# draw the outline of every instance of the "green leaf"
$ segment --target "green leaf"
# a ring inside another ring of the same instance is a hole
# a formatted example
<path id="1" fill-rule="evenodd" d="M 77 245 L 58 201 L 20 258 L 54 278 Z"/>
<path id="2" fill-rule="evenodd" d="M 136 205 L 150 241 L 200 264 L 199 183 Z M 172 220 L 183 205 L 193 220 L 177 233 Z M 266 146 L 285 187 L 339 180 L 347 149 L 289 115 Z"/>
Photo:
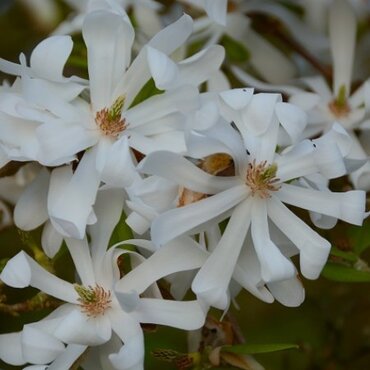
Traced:
<path id="1" fill-rule="evenodd" d="M 344 260 L 354 263 L 358 261 L 358 256 L 354 253 L 351 251 L 343 251 L 333 246 L 330 252 L 331 255 L 342 258 Z"/>
<path id="2" fill-rule="evenodd" d="M 224 46 L 226 54 L 226 56 L 231 60 L 229 61 L 234 62 L 238 63 L 247 61 L 250 57 L 250 53 L 246 47 L 243 44 L 236 40 L 226 35 L 224 36 L 223 36 L 220 43 Z"/>
<path id="3" fill-rule="evenodd" d="M 370 247 L 370 223 L 366 221 L 362 227 L 356 226 L 349 226 L 348 229 L 348 236 L 353 246 L 353 251 L 358 255 L 362 254 L 366 249 Z"/>
<path id="4" fill-rule="evenodd" d="M 152 96 L 159 94 L 161 94 L 165 91 L 161 90 L 160 90 L 156 87 L 153 79 L 150 79 L 142 88 L 138 94 L 136 96 L 130 107 L 131 108 L 135 106 L 144 101 Z"/>
<path id="5" fill-rule="evenodd" d="M 226 352 L 230 352 L 240 354 L 250 355 L 262 353 L 267 353 L 285 350 L 292 349 L 299 349 L 299 346 L 296 344 L 283 344 L 277 343 L 279 344 L 244 344 L 229 346 L 223 346 L 222 351 Z"/>
<path id="6" fill-rule="evenodd" d="M 351 283 L 360 282 L 370 282 L 370 272 L 366 271 L 357 270 L 351 267 L 342 265 L 335 263 L 329 262 L 324 268 L 322 272 L 322 276 L 330 280 L 338 282 L 347 282 Z"/>

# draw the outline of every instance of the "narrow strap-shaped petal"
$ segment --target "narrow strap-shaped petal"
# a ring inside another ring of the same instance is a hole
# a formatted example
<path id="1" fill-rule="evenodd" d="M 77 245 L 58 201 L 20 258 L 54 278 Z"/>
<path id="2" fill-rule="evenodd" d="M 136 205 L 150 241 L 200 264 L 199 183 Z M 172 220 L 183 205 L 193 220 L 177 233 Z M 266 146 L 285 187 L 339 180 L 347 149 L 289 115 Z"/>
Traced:
<path id="1" fill-rule="evenodd" d="M 266 201 L 256 199 L 253 204 L 251 223 L 251 234 L 256 253 L 260 262 L 262 279 L 266 282 L 270 282 L 282 280 L 292 277 L 295 273 L 295 269 L 293 263 L 283 255 L 279 249 L 270 238 L 268 225 L 267 212 L 267 206 Z"/>
<path id="2" fill-rule="evenodd" d="M 153 221 L 151 231 L 152 239 L 155 245 L 159 246 L 165 244 L 169 241 L 181 235 L 191 232 L 192 230 L 201 228 L 205 223 L 218 217 L 227 218 L 227 212 L 247 197 L 248 193 L 248 188 L 244 185 L 234 187 L 210 197 L 191 204 L 184 207 L 178 208 L 165 212 Z M 218 218 L 218 223 L 222 220 Z"/>
<path id="3" fill-rule="evenodd" d="M 307 116 L 305 112 L 292 104 L 283 102 L 278 102 L 276 105 L 275 111 L 279 121 L 290 137 L 293 143 L 300 139 L 303 131 L 306 126 L 307 122 Z"/>
<path id="4" fill-rule="evenodd" d="M 89 246 L 86 237 L 82 240 L 71 238 L 66 238 L 66 243 L 69 251 L 73 260 L 75 267 L 83 285 L 88 286 L 94 286 L 96 282 Z"/>
<path id="5" fill-rule="evenodd" d="M 100 175 L 96 168 L 96 146 L 85 153 L 77 168 L 68 184 L 62 189 L 57 199 L 49 204 L 49 214 L 55 228 L 64 235 L 68 237 L 73 237 L 81 240 L 85 234 L 85 229 L 94 204 L 98 188 L 100 184 Z"/>
<path id="6" fill-rule="evenodd" d="M 333 61 L 334 83 L 334 89 L 335 96 L 337 96 L 342 86 L 344 85 L 346 97 L 350 96 L 351 78 L 354 58 L 356 31 L 356 17 L 352 7 L 347 0 L 336 0 L 332 2 L 329 13 L 329 32 L 331 44 L 331 49 Z"/>
<path id="7" fill-rule="evenodd" d="M 14 220 L 17 227 L 26 231 L 34 229 L 42 224 L 48 219 L 47 204 L 47 193 L 49 184 L 50 174 L 48 170 L 44 168 L 42 168 L 34 180 L 26 188 L 19 199 L 14 210 Z"/>
<path id="8" fill-rule="evenodd" d="M 180 185 L 192 190 L 206 194 L 214 194 L 240 184 L 240 181 L 238 177 L 219 177 L 211 175 L 202 170 L 183 157 L 175 153 L 164 151 L 158 151 L 150 154 L 141 162 L 138 167 L 139 171 L 149 174 L 163 177 L 169 180 L 174 181 Z"/>
<path id="9" fill-rule="evenodd" d="M 91 246 L 91 255 L 95 271 L 98 272 L 103 257 L 107 250 L 109 240 L 114 229 L 121 215 L 123 206 L 124 196 L 123 191 L 119 189 L 105 189 L 99 191 L 94 208 L 96 216 L 99 221 L 95 224 L 89 227 L 89 229 L 91 240 L 90 244 Z"/>
<path id="10" fill-rule="evenodd" d="M 194 301 L 180 302 L 162 299 L 142 298 L 134 313 L 133 313 L 139 322 L 156 324 L 169 326 L 186 330 L 193 330 L 198 329 L 204 325 L 206 310 L 198 301 Z"/>
<path id="11" fill-rule="evenodd" d="M 291 149 L 291 151 L 284 154 L 277 159 L 278 170 L 277 177 L 283 182 L 288 181 L 292 179 L 314 174 L 318 172 L 329 179 L 341 176 L 347 173 L 346 167 L 340 149 L 333 138 L 324 136 L 314 141 L 305 140 Z"/>
<path id="12" fill-rule="evenodd" d="M 86 351 L 87 347 L 88 346 L 75 344 L 70 344 L 68 345 L 67 345 L 66 349 L 61 355 L 56 358 L 57 359 L 46 368 L 49 370 L 67 370 L 71 368 L 72 366 L 81 355 Z"/>
<path id="13" fill-rule="evenodd" d="M 276 196 L 283 202 L 312 211 L 337 218 L 356 225 L 362 225 L 365 209 L 365 192 L 358 190 L 339 193 L 333 192 L 324 192 L 317 190 L 304 188 L 288 184 L 283 184 Z"/>
<path id="14" fill-rule="evenodd" d="M 207 260 L 197 274 L 192 284 L 192 289 L 199 299 L 205 300 L 207 304 L 220 309 L 226 309 L 229 304 L 229 296 L 228 287 L 235 268 L 236 263 L 250 225 L 251 199 L 247 200 L 238 205 L 234 210 L 226 228 L 216 248 L 212 252 Z"/>
<path id="15" fill-rule="evenodd" d="M 302 274 L 309 279 L 317 279 L 320 273 L 327 260 L 330 250 L 330 243 L 309 227 L 283 204 L 278 199 L 273 196 L 268 203 L 268 207 L 269 217 L 273 222 L 293 243 L 300 251 L 300 265 Z"/>
<path id="16" fill-rule="evenodd" d="M 193 22 L 191 17 L 187 15 L 183 15 L 183 16 L 159 32 L 149 41 L 147 45 L 164 53 L 169 55 L 185 42 L 192 32 L 193 26 Z M 130 66 L 122 79 L 118 82 L 115 94 L 116 96 L 118 91 L 127 91 L 127 98 L 126 102 L 129 107 L 130 105 L 142 87 L 150 78 L 150 72 L 146 62 L 147 58 L 147 49 L 143 48 Z"/>
<path id="17" fill-rule="evenodd" d="M 127 292 L 134 290 L 140 293 L 144 291 L 153 283 L 166 276 L 176 272 L 195 269 L 200 267 L 205 261 L 207 257 L 207 252 L 201 249 L 197 243 L 192 239 L 188 237 L 182 237 L 174 240 L 163 246 L 150 257 L 131 271 L 116 283 L 115 290 L 118 292 Z"/>
<path id="18" fill-rule="evenodd" d="M 117 334 L 124 344 L 118 353 L 109 354 L 109 359 L 114 367 L 115 368 L 121 370 L 143 370 L 144 352 L 144 336 L 139 322 L 131 315 L 129 315 L 123 311 L 117 311 L 119 310 L 113 312 L 110 316 L 113 331 Z"/>
<path id="19" fill-rule="evenodd" d="M 28 256 L 25 252 L 21 251 L 14 257 L 8 261 L 0 276 L 1 280 L 6 284 L 12 287 L 19 288 L 30 286 L 34 287 L 47 294 L 67 302 L 76 303 L 78 296 L 76 292 L 71 284 L 59 278 L 47 271 L 36 263 L 32 258 Z"/>
<path id="20" fill-rule="evenodd" d="M 199 95 L 198 91 L 195 87 L 189 86 L 183 86 L 170 91 L 155 95 L 125 112 L 124 113 L 124 117 L 128 123 L 130 129 L 134 129 L 139 126 L 150 123 L 161 118 L 176 112 L 186 112 L 191 111 L 197 108 L 199 103 L 198 99 Z"/>
<path id="21" fill-rule="evenodd" d="M 274 298 L 266 287 L 264 281 L 262 280 L 261 273 L 260 264 L 257 257 L 250 234 L 250 232 L 247 236 L 245 243 L 241 251 L 234 271 L 233 278 L 239 285 L 255 296 L 259 299 L 267 303 L 272 303 L 274 300 Z"/>
<path id="22" fill-rule="evenodd" d="M 42 233 L 41 242 L 42 247 L 45 253 L 49 258 L 53 258 L 56 255 L 60 248 L 62 244 L 63 240 L 63 236 L 59 233 L 55 229 L 50 221 L 47 221 L 45 225 L 44 226 Z"/>
<path id="23" fill-rule="evenodd" d="M 302 304 L 304 300 L 305 296 L 305 291 L 302 282 L 295 275 L 295 277 L 288 279 L 276 282 L 272 282 L 267 284 L 268 288 L 277 301 L 284 305 L 288 307 L 296 307 Z"/>
<path id="24" fill-rule="evenodd" d="M 88 57 L 88 64 L 92 104 L 94 112 L 110 107 L 113 102 L 113 93 L 115 86 L 129 64 L 131 56 L 131 49 L 134 38 L 134 31 L 132 25 L 123 17 L 112 12 L 100 11 L 95 11 L 88 14 L 85 19 L 82 32 L 87 47 Z"/>

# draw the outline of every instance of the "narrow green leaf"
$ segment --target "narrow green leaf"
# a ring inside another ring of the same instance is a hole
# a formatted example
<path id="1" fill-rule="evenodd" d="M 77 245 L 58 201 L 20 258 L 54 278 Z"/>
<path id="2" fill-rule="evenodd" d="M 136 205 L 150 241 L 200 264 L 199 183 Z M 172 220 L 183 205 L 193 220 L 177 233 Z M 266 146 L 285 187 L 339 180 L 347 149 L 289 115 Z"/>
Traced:
<path id="1" fill-rule="evenodd" d="M 267 353 L 285 350 L 292 349 L 299 349 L 299 346 L 296 344 L 283 344 L 277 343 L 279 344 L 244 344 L 229 346 L 223 346 L 222 351 L 226 352 L 230 352 L 240 354 L 250 355 L 262 353 Z"/>
<path id="2" fill-rule="evenodd" d="M 342 258 L 344 260 L 354 263 L 357 261 L 358 261 L 358 256 L 354 253 L 350 251 L 346 252 L 339 249 L 334 246 L 333 246 L 330 252 L 331 255 Z"/>
<path id="3" fill-rule="evenodd" d="M 250 57 L 250 53 L 244 45 L 238 41 L 226 35 L 224 36 L 223 36 L 220 43 L 224 46 L 227 58 L 228 57 L 229 58 L 231 62 L 235 62 L 238 63 L 247 61 Z"/>
<path id="4" fill-rule="evenodd" d="M 335 263 L 329 262 L 324 268 L 322 272 L 322 276 L 330 280 L 338 282 L 347 282 L 351 283 L 360 282 L 370 282 L 370 272 L 366 271 L 357 270 L 351 267 L 346 266 Z"/>
<path id="5" fill-rule="evenodd" d="M 370 247 L 370 223 L 366 221 L 362 227 L 356 226 L 349 226 L 347 230 L 348 236 L 353 246 L 353 251 L 358 255 L 359 255 L 365 251 L 366 249 Z"/>

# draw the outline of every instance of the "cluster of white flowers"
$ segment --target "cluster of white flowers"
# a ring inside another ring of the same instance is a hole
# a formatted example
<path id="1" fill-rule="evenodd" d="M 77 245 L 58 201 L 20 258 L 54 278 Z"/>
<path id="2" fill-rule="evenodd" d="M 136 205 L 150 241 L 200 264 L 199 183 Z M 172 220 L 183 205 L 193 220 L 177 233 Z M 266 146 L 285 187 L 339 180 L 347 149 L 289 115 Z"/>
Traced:
<path id="1" fill-rule="evenodd" d="M 14 224 L 27 232 L 43 225 L 41 244 L 46 255 L 53 259 L 64 242 L 74 262 L 76 274 L 74 283 L 64 281 L 42 267 L 23 250 L 8 261 L 0 276 L 3 283 L 14 288 L 34 287 L 64 303 L 40 321 L 25 325 L 19 333 L 0 334 L 0 359 L 12 365 L 26 365 L 27 369 L 68 369 L 86 351 L 81 366 L 86 369 L 144 369 L 144 338 L 140 323 L 150 323 L 190 330 L 201 328 L 210 307 L 226 310 L 240 291 L 245 289 L 265 302 L 277 301 L 291 307 L 301 305 L 305 296 L 299 273 L 309 280 L 318 278 L 328 258 L 331 244 L 306 222 L 324 229 L 333 228 L 338 220 L 361 226 L 365 216 L 366 190 L 370 189 L 370 165 L 362 139 L 368 137 L 370 102 L 370 82 L 366 82 L 350 96 L 356 29 L 355 6 L 344 0 L 325 2 L 329 20 L 329 39 L 307 20 L 302 20 L 276 2 L 211 0 L 180 1 L 164 21 L 160 15 L 161 5 L 154 1 L 68 0 L 78 12 L 32 50 L 29 62 L 22 53 L 19 64 L 0 59 L 0 71 L 16 77 L 12 84 L 4 83 L 0 88 L 0 166 L 15 162 L 26 162 L 18 174 L 0 185 L 6 200 L 15 203 Z M 333 53 L 333 92 L 321 76 L 290 81 L 298 72 L 294 62 L 250 27 L 248 12 L 274 16 L 312 50 Z M 75 76 L 65 77 L 62 73 L 74 46 L 69 32 L 81 32 L 87 51 L 88 80 Z M 251 56 L 248 70 L 225 59 L 225 49 L 216 43 L 225 35 L 247 48 Z M 108 247 L 110 238 L 123 212 L 135 238 Z M 349 174 L 354 190 L 335 192 L 329 189 L 329 180 Z M 168 281 L 173 299 L 163 299 L 157 281 L 164 278 Z M 123 273 L 118 262 L 123 255 L 130 259 L 131 268 Z M 178 9 L 207 13 L 194 20 Z M 204 43 L 200 51 L 188 56 L 189 44 Z M 310 221 L 294 213 L 297 207 L 309 211 Z M 134 8 L 137 30 L 125 10 L 130 6 Z M 239 88 L 231 88 L 230 75 L 242 82 Z M 141 93 L 150 84 L 153 94 L 147 98 Z M 299 254 L 299 272 L 290 258 Z M 182 300 L 190 289 L 194 294 L 195 300 Z"/>

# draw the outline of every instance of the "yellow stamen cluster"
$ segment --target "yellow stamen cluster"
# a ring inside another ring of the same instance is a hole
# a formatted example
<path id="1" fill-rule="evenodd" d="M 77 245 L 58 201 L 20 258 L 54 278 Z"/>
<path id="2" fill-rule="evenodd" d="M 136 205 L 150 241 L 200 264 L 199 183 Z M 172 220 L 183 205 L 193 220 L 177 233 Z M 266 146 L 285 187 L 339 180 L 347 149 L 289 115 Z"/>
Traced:
<path id="1" fill-rule="evenodd" d="M 122 119 L 121 116 L 122 111 L 125 101 L 125 96 L 119 96 L 110 108 L 105 108 L 99 111 L 96 115 L 95 120 L 98 126 L 103 133 L 108 136 L 117 137 L 120 133 L 126 129 L 127 125 L 125 119 Z"/>
<path id="2" fill-rule="evenodd" d="M 95 318 L 96 317 L 104 314 L 111 306 L 111 291 L 105 291 L 101 286 L 97 285 L 94 287 L 90 286 L 86 287 L 76 284 L 75 283 L 74 287 L 79 296 L 78 301 L 80 303 L 81 311 L 87 315 L 87 316 Z"/>
<path id="3" fill-rule="evenodd" d="M 280 185 L 276 184 L 281 180 L 276 177 L 277 169 L 277 165 L 275 164 L 268 165 L 266 160 L 256 165 L 256 160 L 253 160 L 253 162 L 249 163 L 248 167 L 245 181 L 247 186 L 251 189 L 252 196 L 259 194 L 260 198 L 265 199 L 271 197 L 270 192 L 272 191 L 276 191 L 280 189 Z"/>

